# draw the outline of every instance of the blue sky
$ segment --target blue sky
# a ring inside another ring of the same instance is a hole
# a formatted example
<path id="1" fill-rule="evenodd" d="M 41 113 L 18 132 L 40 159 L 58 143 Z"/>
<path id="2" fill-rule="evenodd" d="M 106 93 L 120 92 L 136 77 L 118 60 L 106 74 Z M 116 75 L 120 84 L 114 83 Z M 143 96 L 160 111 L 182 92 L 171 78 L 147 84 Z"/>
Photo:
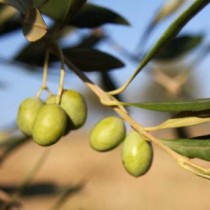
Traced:
<path id="1" fill-rule="evenodd" d="M 0 107 L 0 130 L 5 128 L 15 122 L 15 118 L 17 113 L 18 107 L 20 103 L 24 98 L 35 95 L 41 83 L 41 75 L 29 73 L 22 67 L 17 65 L 5 63 L 0 61 L 0 66 L 1 76 L 0 81 L 3 85 L 3 87 L 0 86 L 0 94 L 1 98 Z M 159 6 L 165 2 L 162 0 L 151 1 L 141 0 L 126 1 L 118 0 L 108 0 L 104 1 L 100 0 L 94 0 L 93 2 L 111 9 L 117 12 L 126 18 L 131 24 L 129 27 L 125 26 L 107 25 L 105 28 L 118 43 L 131 52 L 135 49 L 138 42 L 145 28 L 152 18 L 155 12 Z M 209 17 L 210 7 L 208 6 L 185 27 L 181 32 L 196 33 L 204 33 L 207 35 L 206 42 L 209 43 L 210 24 Z M 25 39 L 21 32 L 12 34 L 8 37 L 1 39 L 0 52 L 0 58 L 8 58 L 12 55 L 22 46 L 26 43 Z M 100 48 L 104 51 L 110 52 L 120 58 L 126 63 L 126 67 L 122 70 L 114 72 L 114 76 L 118 78 L 119 84 L 122 84 L 131 73 L 136 68 L 137 64 L 131 62 L 117 52 L 112 49 L 108 44 L 100 44 Z M 203 82 L 200 85 L 200 91 L 198 97 L 209 97 L 209 71 L 207 71 L 210 65 L 210 60 L 208 56 L 194 74 Z M 156 28 L 151 36 L 149 41 L 146 47 L 149 48 L 155 41 L 160 34 L 161 34 L 176 15 L 174 15 Z M 128 91 L 129 95 L 128 100 L 132 101 L 132 88 L 139 86 L 139 81 L 142 88 L 145 84 L 145 81 L 148 81 L 148 74 L 143 73 L 135 80 L 135 84 L 132 84 Z M 71 75 L 74 79 L 67 78 L 66 83 L 68 88 L 73 88 L 81 91 L 84 87 L 83 83 L 74 76 Z M 140 113 L 142 117 L 142 122 L 155 121 L 148 112 L 140 110 Z M 60 79 L 52 75 L 49 79 L 49 85 L 55 92 L 57 88 L 56 81 Z M 92 73 L 91 78 L 97 79 Z"/>

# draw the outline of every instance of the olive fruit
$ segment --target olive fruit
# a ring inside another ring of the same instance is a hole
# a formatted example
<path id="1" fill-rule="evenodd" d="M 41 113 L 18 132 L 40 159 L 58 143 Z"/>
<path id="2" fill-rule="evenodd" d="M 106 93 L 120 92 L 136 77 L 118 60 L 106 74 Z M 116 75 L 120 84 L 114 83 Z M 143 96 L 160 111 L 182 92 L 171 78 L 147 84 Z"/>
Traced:
<path id="1" fill-rule="evenodd" d="M 70 118 L 67 116 L 67 122 L 66 129 L 63 135 L 65 136 L 65 135 L 69 134 L 72 129 L 71 126 L 72 128 L 71 124 L 72 125 Z M 46 104 L 55 104 L 56 102 L 56 100 L 57 96 L 52 94 L 52 95 L 49 96 L 46 101 Z"/>
<path id="2" fill-rule="evenodd" d="M 55 104 L 45 104 L 39 111 L 33 127 L 33 138 L 36 143 L 43 146 L 47 146 L 51 145 L 55 143 L 61 138 L 65 131 L 66 127 L 67 120 L 67 116 L 65 112 L 59 105 Z"/>
<path id="3" fill-rule="evenodd" d="M 64 90 L 63 95 L 62 93 L 60 105 L 64 110 L 68 116 L 69 117 L 69 121 L 70 127 L 72 130 L 77 129 L 84 125 L 85 122 L 87 117 L 87 107 L 84 99 L 82 95 L 76 91 L 74 90 Z M 55 103 L 56 99 L 56 95 L 52 95 L 47 99 L 46 103 L 50 104 L 51 103 Z"/>
<path id="4" fill-rule="evenodd" d="M 128 173 L 136 177 L 140 176 L 146 173 L 149 169 L 151 165 L 153 157 L 153 151 L 151 143 L 145 140 L 138 132 L 134 131 L 131 131 L 126 137 L 122 147 L 122 158 L 123 164 Z"/>
<path id="5" fill-rule="evenodd" d="M 37 114 L 40 109 L 44 104 L 44 103 L 40 98 L 36 97 L 29 97 L 31 98 L 26 98 L 20 105 L 18 112 L 17 119 L 17 125 L 20 130 L 26 135 L 31 136 L 32 134 L 33 127 Z"/>
<path id="6" fill-rule="evenodd" d="M 46 104 L 55 104 L 56 102 L 56 95 L 51 94 L 47 99 L 46 102 Z"/>
<path id="7" fill-rule="evenodd" d="M 97 123 L 93 128 L 90 135 L 90 144 L 92 148 L 98 151 L 107 151 L 112 149 L 116 147 L 124 140 L 126 132 L 124 122 L 120 119 L 114 116 L 110 116 L 110 117 L 105 118 Z"/>

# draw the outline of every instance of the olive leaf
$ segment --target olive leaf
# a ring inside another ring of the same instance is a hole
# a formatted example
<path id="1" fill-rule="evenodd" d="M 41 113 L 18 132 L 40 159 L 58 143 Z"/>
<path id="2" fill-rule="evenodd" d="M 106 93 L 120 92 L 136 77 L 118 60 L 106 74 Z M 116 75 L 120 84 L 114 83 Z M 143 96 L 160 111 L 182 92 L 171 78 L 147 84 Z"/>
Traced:
<path id="1" fill-rule="evenodd" d="M 156 130 L 172 128 L 184 127 L 196 125 L 204 123 L 210 122 L 210 117 L 206 118 L 201 118 L 192 116 L 192 117 L 177 118 L 173 119 L 174 118 L 170 119 L 169 119 L 160 124 L 156 126 L 147 128 L 147 130 L 153 131 Z"/>
<path id="2" fill-rule="evenodd" d="M 109 54 L 95 49 L 84 49 L 86 48 L 74 49 L 70 48 L 68 49 L 64 49 L 63 51 L 66 56 L 79 68 L 84 71 L 89 71 L 87 72 L 94 71 L 106 71 L 114 69 L 123 67 L 125 65 L 120 60 Z"/>
<path id="3" fill-rule="evenodd" d="M 14 8 L 3 4 L 0 4 L 0 36 L 2 36 L 9 32 L 11 32 L 17 30 L 21 28 L 21 26 L 20 22 L 21 22 L 19 14 L 18 16 L 18 11 Z"/>
<path id="4" fill-rule="evenodd" d="M 56 21 L 63 21 L 66 19 L 70 20 L 81 8 L 84 4 L 85 4 L 86 0 L 50 0 L 48 1 L 40 7 L 39 8 L 40 12 L 48 16 Z"/>
<path id="5" fill-rule="evenodd" d="M 151 21 L 148 25 L 143 33 L 143 34 L 142 38 L 141 38 L 138 46 L 141 47 L 144 43 L 145 45 L 145 41 L 147 41 L 149 36 L 151 35 L 151 33 L 154 29 L 159 23 L 167 18 L 179 10 L 183 5 L 183 4 L 187 2 L 184 0 L 172 0 L 174 1 L 168 0 L 156 11 L 154 16 Z"/>
<path id="6" fill-rule="evenodd" d="M 27 11 L 24 18 L 23 25 L 23 32 L 25 36 L 28 40 L 28 41 L 33 42 L 38 40 L 42 38 L 47 32 L 47 27 L 38 9 L 34 8 L 35 9 L 27 10 Z"/>
<path id="7" fill-rule="evenodd" d="M 143 69 L 155 56 L 161 49 L 162 48 L 174 38 L 186 24 L 188 22 L 200 11 L 207 5 L 210 3 L 210 0 L 205 1 L 199 0 L 198 1 L 194 1 L 182 14 L 178 17 L 173 22 L 160 37 L 154 45 L 148 52 L 144 57 L 139 64 L 139 65 L 135 71 L 132 75 L 124 84 L 118 91 L 120 90 L 121 91 L 126 89 L 129 85 L 135 78 Z"/>
<path id="8" fill-rule="evenodd" d="M 166 18 L 173 14 L 179 9 L 183 6 L 184 2 L 185 3 L 187 2 L 184 0 L 173 0 L 175 1 L 168 0 L 157 12 L 152 21 L 152 25 L 155 25 Z"/>
<path id="9" fill-rule="evenodd" d="M 121 102 L 120 104 L 127 106 L 132 106 L 150 110 L 165 112 L 171 112 L 190 111 L 196 111 L 209 110 L 210 108 L 210 99 L 204 98 L 206 99 L 200 99 L 184 101 L 166 102 L 147 102 L 137 103 Z"/>
<path id="10" fill-rule="evenodd" d="M 14 18 L 16 19 L 11 19 L 6 21 L 2 24 L 0 26 L 0 37 L 6 35 L 7 35 L 7 33 L 13 32 L 17 30 L 20 30 L 21 28 L 20 19 L 18 18 Z"/>
<path id="11" fill-rule="evenodd" d="M 45 54 L 45 47 L 46 47 L 45 43 L 43 39 L 42 39 L 35 42 L 30 43 L 27 45 L 16 54 L 18 55 L 15 55 L 14 60 L 25 63 L 31 65 L 39 66 L 43 66 Z"/>
<path id="12" fill-rule="evenodd" d="M 70 24 L 80 28 L 94 28 L 107 23 L 118 24 L 129 25 L 128 21 L 118 14 L 106 8 L 92 4 L 88 3 L 86 4 L 85 4 L 75 17 L 71 20 Z"/>
<path id="13" fill-rule="evenodd" d="M 41 7 L 49 1 L 51 0 L 33 0 L 33 6 L 34 8 L 38 8 Z"/>
<path id="14" fill-rule="evenodd" d="M 0 4 L 0 25 L 1 25 L 8 21 L 9 20 L 13 19 L 17 14 L 17 11 L 12 7 L 2 4 Z"/>
<path id="15" fill-rule="evenodd" d="M 177 37 L 170 42 L 170 43 L 165 46 L 155 55 L 154 60 L 162 61 L 167 60 L 175 59 L 190 51 L 199 46 L 202 42 L 204 37 L 203 36 L 203 35 L 182 35 L 178 37 Z"/>
<path id="16" fill-rule="evenodd" d="M 180 154 L 189 158 L 198 158 L 204 160 L 210 161 L 210 136 L 200 136 L 202 137 L 198 137 L 191 139 L 176 139 L 170 140 L 162 139 L 161 141 L 170 148 Z"/>
<path id="17" fill-rule="evenodd" d="M 77 67 L 84 71 L 106 71 L 114 69 L 123 67 L 125 65 L 118 59 L 113 56 L 95 49 L 81 48 L 64 48 L 63 51 L 64 55 L 68 57 Z M 33 65 L 37 65 L 42 66 L 44 61 L 45 48 L 45 44 L 43 40 L 40 40 L 35 43 L 31 43 L 25 47 L 22 51 L 17 54 L 14 59 L 18 61 Z M 59 58 L 51 54 L 50 58 L 50 62 L 58 62 Z"/>
<path id="18" fill-rule="evenodd" d="M 0 0 L 0 3 L 6 4 L 16 8 L 17 9 L 22 13 L 24 14 L 26 11 L 33 8 L 33 0 Z"/>

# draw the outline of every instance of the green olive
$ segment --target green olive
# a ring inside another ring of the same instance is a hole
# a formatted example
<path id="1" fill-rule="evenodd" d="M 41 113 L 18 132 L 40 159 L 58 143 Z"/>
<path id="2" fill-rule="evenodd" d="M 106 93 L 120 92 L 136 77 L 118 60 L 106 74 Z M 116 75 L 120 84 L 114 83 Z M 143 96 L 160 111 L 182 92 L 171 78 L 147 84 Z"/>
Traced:
<path id="1" fill-rule="evenodd" d="M 56 102 L 56 95 L 51 94 L 47 99 L 46 102 L 46 104 L 55 104 Z"/>
<path id="2" fill-rule="evenodd" d="M 63 135 L 66 129 L 67 117 L 66 113 L 65 112 L 59 105 L 55 104 L 45 104 L 39 111 L 33 127 L 33 138 L 36 143 L 43 146 L 48 146 L 53 144 L 57 142 Z"/>
<path id="3" fill-rule="evenodd" d="M 18 112 L 17 119 L 17 125 L 20 130 L 26 135 L 31 136 L 32 134 L 33 127 L 37 114 L 40 109 L 44 104 L 44 103 L 40 98 L 36 97 L 29 97 L 31 98 L 26 98 L 20 105 Z"/>
<path id="4" fill-rule="evenodd" d="M 67 115 L 67 122 L 66 129 L 63 135 L 65 136 L 65 135 L 69 134 L 72 129 L 71 126 L 72 128 L 72 122 L 71 122 L 69 117 Z M 57 96 L 52 94 L 52 95 L 49 96 L 46 101 L 46 104 L 55 104 L 56 102 L 56 100 Z"/>
<path id="5" fill-rule="evenodd" d="M 98 151 L 108 151 L 115 148 L 116 147 L 124 140 L 126 132 L 124 122 L 120 119 L 114 116 L 110 116 L 98 122 L 93 128 L 90 135 L 90 144 L 92 148 Z"/>
<path id="6" fill-rule="evenodd" d="M 153 151 L 151 143 L 150 143 L 143 138 L 138 132 L 134 131 L 133 131 L 127 135 L 124 142 L 123 141 L 122 152 L 122 158 L 123 164 L 128 173 L 136 177 L 140 176 L 146 173 L 149 169 L 151 165 L 153 157 Z"/>
<path id="7" fill-rule="evenodd" d="M 62 95 L 60 105 L 64 110 L 68 116 L 69 118 L 69 126 L 71 130 L 77 129 L 84 125 L 85 122 L 87 117 L 87 107 L 84 99 L 82 95 L 76 91 L 72 90 L 65 90 Z M 46 103 L 49 104 L 55 103 L 56 99 L 56 95 L 52 95 L 47 99 Z"/>

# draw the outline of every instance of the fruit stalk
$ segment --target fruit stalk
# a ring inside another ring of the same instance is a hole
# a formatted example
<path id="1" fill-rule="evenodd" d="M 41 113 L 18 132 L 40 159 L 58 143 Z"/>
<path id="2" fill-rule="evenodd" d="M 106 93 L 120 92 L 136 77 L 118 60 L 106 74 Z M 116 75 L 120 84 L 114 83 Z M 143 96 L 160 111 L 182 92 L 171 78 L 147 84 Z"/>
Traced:
<path id="1" fill-rule="evenodd" d="M 60 77 L 59 89 L 58 87 L 58 92 L 56 100 L 56 104 L 60 104 L 61 98 L 63 91 L 65 76 L 65 66 L 63 53 L 60 47 L 56 44 L 56 46 L 58 53 L 59 56 L 61 61 Z"/>
<path id="2" fill-rule="evenodd" d="M 51 93 L 48 87 L 47 86 L 47 78 L 48 74 L 49 62 L 49 55 L 50 57 L 49 52 L 49 50 L 47 49 L 45 54 L 45 58 L 43 72 L 43 76 L 41 88 L 39 89 L 37 93 L 37 97 L 40 97 L 41 94 L 43 90 L 49 91 L 48 92 L 50 95 Z"/>

